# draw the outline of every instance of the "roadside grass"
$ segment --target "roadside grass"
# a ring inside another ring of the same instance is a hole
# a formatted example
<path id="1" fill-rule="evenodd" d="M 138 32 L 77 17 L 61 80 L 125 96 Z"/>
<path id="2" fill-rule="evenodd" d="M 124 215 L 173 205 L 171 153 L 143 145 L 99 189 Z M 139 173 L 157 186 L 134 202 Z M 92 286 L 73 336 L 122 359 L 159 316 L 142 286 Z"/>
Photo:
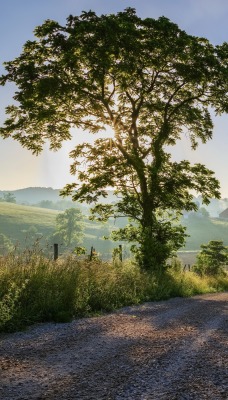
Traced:
<path id="1" fill-rule="evenodd" d="M 156 280 L 154 276 L 148 273 L 140 271 L 137 265 L 131 262 L 117 263 L 106 263 L 99 260 L 87 261 L 79 261 L 72 256 L 56 262 L 46 259 L 42 254 L 31 251 L 26 251 L 19 256 L 13 253 L 0 259 L 0 332 L 8 332 L 20 330 L 34 323 L 50 321 L 57 322 L 68 322 L 74 318 L 94 315 L 114 310 L 128 305 L 137 304 L 147 301 L 160 300 L 178 296 L 183 297 L 212 292 L 228 290 L 228 276 L 221 278 L 201 278 L 192 272 L 183 272 L 179 269 L 171 268 L 167 270 L 162 280 Z"/>

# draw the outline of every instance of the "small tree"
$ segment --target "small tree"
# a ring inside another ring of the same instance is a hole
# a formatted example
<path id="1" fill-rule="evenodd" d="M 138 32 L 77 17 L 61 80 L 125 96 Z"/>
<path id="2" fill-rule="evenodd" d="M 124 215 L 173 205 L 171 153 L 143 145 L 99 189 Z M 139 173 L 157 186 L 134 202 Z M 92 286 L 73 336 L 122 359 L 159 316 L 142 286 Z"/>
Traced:
<path id="1" fill-rule="evenodd" d="M 210 217 L 210 213 L 205 209 L 207 208 L 201 207 L 198 212 L 199 212 L 199 213 L 201 216 L 202 217 L 205 219 L 209 219 Z"/>
<path id="2" fill-rule="evenodd" d="M 55 203 L 53 201 L 49 200 L 44 200 L 40 201 L 37 205 L 38 207 L 50 209 L 55 209 Z"/>
<path id="3" fill-rule="evenodd" d="M 16 203 L 16 198 L 13 194 L 9 192 L 10 193 L 4 193 L 3 196 L 3 200 L 6 202 L 12 203 Z"/>
<path id="4" fill-rule="evenodd" d="M 227 264 L 228 260 L 228 248 L 223 245 L 223 241 L 219 240 L 214 240 L 206 244 L 201 245 L 202 250 L 197 256 L 197 261 L 193 268 L 194 271 L 202 275 L 209 275 L 216 276 L 214 275 L 224 274 L 223 266 Z"/>
<path id="5" fill-rule="evenodd" d="M 82 215 L 79 209 L 71 208 L 56 216 L 56 223 L 57 229 L 53 236 L 54 239 L 59 241 L 63 244 L 68 247 L 72 245 L 76 246 L 80 244 L 83 236 Z"/>

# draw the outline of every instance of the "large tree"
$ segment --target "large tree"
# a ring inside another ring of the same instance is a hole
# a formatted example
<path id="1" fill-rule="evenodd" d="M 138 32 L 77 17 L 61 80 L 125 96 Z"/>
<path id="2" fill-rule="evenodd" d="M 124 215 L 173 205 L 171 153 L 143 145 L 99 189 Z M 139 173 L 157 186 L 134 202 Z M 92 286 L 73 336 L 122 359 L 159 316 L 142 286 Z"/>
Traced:
<path id="1" fill-rule="evenodd" d="M 85 143 L 76 147 L 69 155 L 73 158 L 71 173 L 76 175 L 75 184 L 66 185 L 64 193 L 73 195 L 74 200 L 93 202 L 107 195 L 107 188 L 113 187 L 120 196 L 116 204 L 106 206 L 97 204 L 94 213 L 104 219 L 111 215 L 126 215 L 135 222 L 120 232 L 122 239 L 139 242 L 139 258 L 144 268 L 158 270 L 163 267 L 172 250 L 183 245 L 184 230 L 170 222 L 170 216 L 184 209 L 191 210 L 196 208 L 192 194 L 193 190 L 200 193 L 205 204 L 212 197 L 219 197 L 219 184 L 212 171 L 199 163 L 192 165 L 186 160 L 179 162 L 173 161 L 168 149 L 184 135 L 190 138 L 192 149 L 196 148 L 199 141 L 205 142 L 212 137 L 213 124 L 210 113 L 212 109 L 218 114 L 227 111 L 227 42 L 218 47 L 210 44 L 208 40 L 189 35 L 165 17 L 140 19 L 133 9 L 129 8 L 116 14 L 98 16 L 93 12 L 83 12 L 81 16 L 69 16 L 65 27 L 50 19 L 35 29 L 36 40 L 27 42 L 21 55 L 13 61 L 5 63 L 7 73 L 1 79 L 1 83 L 14 82 L 19 89 L 15 94 L 16 105 L 9 106 L 6 110 L 9 116 L 0 132 L 3 137 L 11 136 L 36 154 L 40 152 L 46 140 L 50 141 L 50 149 L 59 149 L 63 141 L 71 138 L 71 127 L 81 128 L 94 134 L 110 127 L 113 131 L 113 137 L 107 140 L 107 135 L 95 140 L 94 144 Z"/>

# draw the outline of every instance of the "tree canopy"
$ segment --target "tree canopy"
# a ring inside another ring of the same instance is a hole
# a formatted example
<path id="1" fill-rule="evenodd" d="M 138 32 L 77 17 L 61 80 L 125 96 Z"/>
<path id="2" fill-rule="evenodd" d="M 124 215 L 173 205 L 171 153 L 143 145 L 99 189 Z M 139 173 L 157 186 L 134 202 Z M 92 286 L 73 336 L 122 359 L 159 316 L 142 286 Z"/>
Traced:
<path id="1" fill-rule="evenodd" d="M 201 252 L 197 256 L 197 260 L 196 264 L 193 269 L 198 273 L 202 275 L 204 274 L 213 276 L 218 275 L 224 275 L 225 273 L 223 267 L 227 265 L 228 259 L 228 248 L 224 245 L 222 240 L 213 240 L 208 243 L 201 245 Z"/>
<path id="2" fill-rule="evenodd" d="M 57 215 L 56 220 L 56 232 L 52 236 L 53 241 L 59 240 L 60 244 L 64 245 L 68 247 L 74 245 L 74 247 L 80 244 L 83 236 L 83 230 L 82 215 L 79 209 L 73 208 L 69 208 L 62 213 Z"/>
<path id="3" fill-rule="evenodd" d="M 4 193 L 3 196 L 3 201 L 11 203 L 16 203 L 16 199 L 15 195 L 9 192 L 8 193 Z"/>
<path id="4" fill-rule="evenodd" d="M 73 128 L 80 128 L 93 134 L 111 129 L 114 136 L 108 140 L 106 135 L 95 140 L 94 144 L 84 143 L 76 147 L 70 154 L 72 160 L 71 173 L 75 175 L 75 184 L 66 185 L 63 194 L 72 194 L 74 200 L 97 202 L 100 196 L 107 196 L 107 188 L 113 187 L 120 196 L 118 201 L 111 205 L 95 205 L 94 215 L 104 219 L 112 215 L 126 215 L 135 222 L 121 231 L 120 236 L 125 239 L 138 242 L 143 268 L 161 268 L 172 251 L 183 245 L 184 235 L 183 227 L 171 224 L 170 216 L 184 209 L 191 210 L 196 208 L 193 198 L 192 190 L 201 194 L 205 204 L 212 197 L 219 197 L 219 184 L 212 171 L 199 163 L 193 165 L 187 160 L 173 161 L 169 148 L 185 135 L 189 137 L 193 151 L 200 141 L 205 143 L 212 138 L 213 127 L 211 109 L 219 114 L 227 111 L 227 66 L 228 44 L 213 46 L 208 40 L 189 35 L 165 17 L 140 19 L 133 8 L 128 8 L 124 11 L 114 14 L 97 16 L 93 11 L 84 12 L 79 16 L 69 16 L 64 27 L 57 22 L 49 20 L 35 29 L 36 40 L 26 42 L 20 56 L 12 61 L 5 63 L 6 73 L 1 79 L 1 83 L 14 82 L 18 88 L 14 97 L 16 104 L 6 108 L 8 116 L 0 132 L 3 137 L 11 136 L 36 154 L 40 152 L 46 140 L 50 141 L 50 149 L 59 149 L 63 141 L 71 138 Z"/>

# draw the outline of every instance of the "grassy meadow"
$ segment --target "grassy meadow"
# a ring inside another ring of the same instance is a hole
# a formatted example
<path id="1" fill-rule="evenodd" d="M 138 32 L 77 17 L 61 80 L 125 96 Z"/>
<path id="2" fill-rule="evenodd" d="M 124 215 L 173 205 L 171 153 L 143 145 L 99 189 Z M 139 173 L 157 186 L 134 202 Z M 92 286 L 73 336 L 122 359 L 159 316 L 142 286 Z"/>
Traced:
<path id="1" fill-rule="evenodd" d="M 38 235 L 45 237 L 49 235 L 54 231 L 55 221 L 58 211 L 35 207 L 15 204 L 6 202 L 0 202 L 0 233 L 5 235 L 14 243 L 19 242 L 22 246 L 26 240 L 26 236 L 30 232 L 32 227 L 35 227 Z"/>
<path id="2" fill-rule="evenodd" d="M 0 232 L 9 238 L 13 244 L 22 249 L 30 246 L 38 239 L 41 243 L 42 247 L 46 245 L 46 238 L 54 232 L 56 217 L 61 211 L 36 207 L 5 202 L 0 202 Z M 112 249 L 116 245 L 109 240 L 105 241 L 103 240 L 103 236 L 109 234 L 110 230 L 110 226 L 107 224 L 103 224 L 89 221 L 86 217 L 84 223 L 85 229 L 85 233 L 82 245 L 86 247 L 88 252 L 92 245 L 99 253 L 104 253 L 111 258 Z"/>
<path id="3" fill-rule="evenodd" d="M 19 247 L 23 249 L 33 244 L 39 238 L 44 246 L 47 238 L 55 231 L 55 223 L 56 217 L 61 211 L 11 203 L 4 202 L 0 202 L 0 232 L 8 237 L 14 245 L 19 244 Z M 228 221 L 224 221 L 216 219 L 192 217 L 181 222 L 187 227 L 187 232 L 190 236 L 187 238 L 185 247 L 177 253 L 184 264 L 193 264 L 202 243 L 206 243 L 212 240 L 223 240 L 224 245 L 228 245 Z M 103 236 L 108 236 L 111 230 L 116 228 L 116 224 L 122 223 L 124 221 L 111 222 L 104 224 L 90 221 L 85 216 L 84 221 L 85 232 L 82 245 L 85 246 L 89 253 L 91 246 L 95 247 L 96 251 L 105 259 L 111 258 L 112 250 L 117 244 L 109 240 L 103 240 Z M 125 257 L 129 257 L 129 252 L 125 245 L 126 253 Z"/>

